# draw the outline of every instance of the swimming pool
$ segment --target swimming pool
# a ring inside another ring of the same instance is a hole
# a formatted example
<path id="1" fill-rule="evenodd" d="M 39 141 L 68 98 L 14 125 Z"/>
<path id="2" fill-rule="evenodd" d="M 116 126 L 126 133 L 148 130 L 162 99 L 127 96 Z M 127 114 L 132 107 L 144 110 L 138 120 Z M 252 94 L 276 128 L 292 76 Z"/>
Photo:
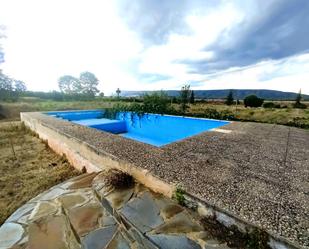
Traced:
<path id="1" fill-rule="evenodd" d="M 176 141 L 178 141 L 188 137 L 193 136 L 205 131 L 220 127 L 229 123 L 228 121 L 205 119 L 187 117 L 153 114 L 149 114 L 139 115 L 128 112 L 121 112 L 116 115 L 115 119 L 109 119 L 103 118 L 104 114 L 104 110 L 94 110 L 90 111 L 81 111 L 59 112 L 49 112 L 46 114 L 67 120 L 68 120 L 74 123 L 113 133 L 127 138 L 160 147 Z"/>

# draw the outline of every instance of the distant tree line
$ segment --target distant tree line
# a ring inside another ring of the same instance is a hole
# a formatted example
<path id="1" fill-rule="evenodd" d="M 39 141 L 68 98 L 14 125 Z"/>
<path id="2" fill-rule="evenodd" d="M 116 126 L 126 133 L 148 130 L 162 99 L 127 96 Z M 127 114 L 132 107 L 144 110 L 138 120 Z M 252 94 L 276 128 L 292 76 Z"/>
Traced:
<path id="1" fill-rule="evenodd" d="M 26 91 L 26 84 L 22 81 L 13 79 L 3 73 L 1 69 L 0 70 L 0 101 L 15 101 L 19 98 L 22 93 Z"/>
<path id="2" fill-rule="evenodd" d="M 251 94 L 251 95 L 246 96 L 243 101 L 245 107 L 259 107 L 263 106 L 265 108 L 287 108 L 287 106 L 282 106 L 279 104 L 274 103 L 272 102 L 268 102 L 264 103 L 264 99 L 260 98 L 255 95 Z M 306 109 L 307 107 L 305 104 L 301 103 L 302 97 L 301 90 L 300 90 L 296 97 L 295 102 L 293 105 L 293 109 L 294 108 Z M 231 105 L 235 104 L 232 90 L 230 90 L 226 98 L 225 103 L 227 105 Z M 236 100 L 237 102 L 239 101 L 237 100 Z"/>
<path id="3" fill-rule="evenodd" d="M 62 93 L 66 95 L 66 97 L 70 97 L 73 99 L 78 99 L 82 100 L 89 99 L 94 99 L 94 98 L 99 92 L 98 88 L 97 87 L 99 83 L 99 81 L 93 73 L 89 72 L 82 72 L 79 77 L 79 78 L 69 75 L 65 75 L 59 78 L 58 81 L 58 86 L 61 92 Z"/>

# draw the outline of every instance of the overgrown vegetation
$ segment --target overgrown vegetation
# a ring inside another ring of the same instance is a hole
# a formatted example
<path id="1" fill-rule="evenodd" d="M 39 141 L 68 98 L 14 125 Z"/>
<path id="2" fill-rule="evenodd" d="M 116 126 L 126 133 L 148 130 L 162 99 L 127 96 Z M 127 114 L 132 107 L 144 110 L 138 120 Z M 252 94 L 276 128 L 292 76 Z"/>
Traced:
<path id="1" fill-rule="evenodd" d="M 142 103 L 134 103 L 128 104 L 120 103 L 116 104 L 109 108 L 106 108 L 103 116 L 104 118 L 115 119 L 118 114 L 125 112 L 130 112 L 132 121 L 135 116 L 141 117 L 147 113 L 166 114 L 175 114 L 177 111 L 173 108 L 167 95 L 162 91 L 159 92 L 155 92 L 150 94 L 144 94 Z"/>
<path id="2" fill-rule="evenodd" d="M 116 169 L 112 169 L 108 171 L 108 172 L 105 179 L 105 183 L 109 186 L 111 186 L 115 188 L 116 189 L 124 189 L 132 187 L 134 184 L 134 178 L 130 175 L 122 171 Z"/>
<path id="3" fill-rule="evenodd" d="M 227 243 L 228 246 L 232 248 L 255 249 L 272 249 L 268 244 L 268 235 L 266 232 L 256 228 L 253 231 L 245 233 L 242 232 L 234 225 L 227 227 L 218 222 L 215 217 L 213 218 L 203 218 L 201 222 L 202 222 L 205 230 L 211 235 L 219 240 L 219 241 Z"/>

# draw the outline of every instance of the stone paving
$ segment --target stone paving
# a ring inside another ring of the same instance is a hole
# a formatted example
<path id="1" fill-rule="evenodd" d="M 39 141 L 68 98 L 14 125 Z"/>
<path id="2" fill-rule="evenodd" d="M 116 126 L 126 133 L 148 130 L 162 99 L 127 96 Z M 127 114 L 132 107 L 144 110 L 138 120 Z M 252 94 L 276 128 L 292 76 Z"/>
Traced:
<path id="1" fill-rule="evenodd" d="M 79 248 L 90 249 L 145 249 L 187 249 L 191 248 L 195 249 L 229 249 L 226 245 L 220 243 L 205 232 L 194 215 L 172 200 L 152 192 L 138 183 L 128 189 L 116 189 L 104 183 L 106 172 L 85 174 L 58 185 L 43 193 L 31 200 L 12 214 L 0 228 L 0 249 L 75 249 Z"/>

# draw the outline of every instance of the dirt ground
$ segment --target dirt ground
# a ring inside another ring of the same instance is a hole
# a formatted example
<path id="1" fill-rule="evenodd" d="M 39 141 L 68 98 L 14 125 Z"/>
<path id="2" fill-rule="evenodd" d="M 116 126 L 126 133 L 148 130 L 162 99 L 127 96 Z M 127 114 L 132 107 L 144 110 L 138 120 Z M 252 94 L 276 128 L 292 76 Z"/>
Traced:
<path id="1" fill-rule="evenodd" d="M 81 174 L 69 164 L 65 157 L 62 157 L 56 154 L 42 141 L 38 138 L 33 133 L 23 126 L 21 122 L 4 122 L 0 124 L 0 225 L 19 207 L 29 200 L 50 187 L 74 176 Z"/>

